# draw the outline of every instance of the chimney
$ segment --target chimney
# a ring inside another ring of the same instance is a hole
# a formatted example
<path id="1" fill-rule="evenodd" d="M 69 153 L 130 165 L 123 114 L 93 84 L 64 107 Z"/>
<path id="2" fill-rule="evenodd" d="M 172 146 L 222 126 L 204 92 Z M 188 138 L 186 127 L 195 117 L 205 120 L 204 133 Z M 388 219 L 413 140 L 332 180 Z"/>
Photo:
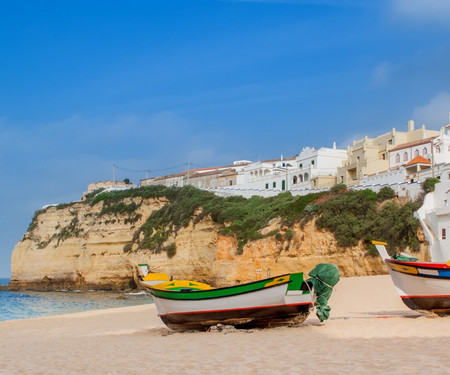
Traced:
<path id="1" fill-rule="evenodd" d="M 408 123 L 408 132 L 410 132 L 414 130 L 414 122 L 413 120 L 409 120 Z"/>

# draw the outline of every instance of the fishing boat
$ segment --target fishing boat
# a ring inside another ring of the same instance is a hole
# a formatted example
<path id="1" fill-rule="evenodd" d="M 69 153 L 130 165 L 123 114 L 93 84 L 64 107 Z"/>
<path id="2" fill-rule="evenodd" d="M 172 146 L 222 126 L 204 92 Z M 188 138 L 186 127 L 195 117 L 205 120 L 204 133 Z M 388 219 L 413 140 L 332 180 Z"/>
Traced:
<path id="1" fill-rule="evenodd" d="M 401 253 L 400 255 L 389 256 L 384 242 L 372 241 L 385 263 L 393 281 L 395 287 L 405 305 L 414 310 L 426 310 L 436 312 L 450 312 L 450 234 L 448 230 L 450 223 L 450 185 L 450 181 L 437 183 L 434 191 L 427 194 L 421 207 L 414 215 L 419 220 L 429 245 L 429 250 L 432 262 L 417 262 L 417 259 L 408 254 Z"/>
<path id="2" fill-rule="evenodd" d="M 300 324 L 308 317 L 313 306 L 316 302 L 316 290 L 321 290 L 320 298 L 326 297 L 325 306 L 321 300 L 319 318 L 327 319 L 329 312 L 329 308 L 326 304 L 332 289 L 339 279 L 337 268 L 334 264 L 322 264 L 317 276 L 308 281 L 304 281 L 302 272 L 291 273 L 243 284 L 228 287 L 214 288 L 204 283 L 186 280 L 172 280 L 167 274 L 157 274 L 149 273 L 142 278 L 141 283 L 151 294 L 155 303 L 159 316 L 168 327 L 175 330 L 206 330 L 210 327 L 220 323 L 235 326 L 242 328 Z"/>
<path id="3" fill-rule="evenodd" d="M 411 256 L 410 260 L 401 260 L 410 258 L 406 255 L 402 255 L 400 259 L 395 259 L 389 256 L 385 248 L 386 243 L 373 241 L 378 251 L 383 258 L 397 291 L 405 305 L 414 310 L 429 310 L 431 311 L 450 310 L 450 262 L 445 263 L 429 262 L 417 262 Z"/>

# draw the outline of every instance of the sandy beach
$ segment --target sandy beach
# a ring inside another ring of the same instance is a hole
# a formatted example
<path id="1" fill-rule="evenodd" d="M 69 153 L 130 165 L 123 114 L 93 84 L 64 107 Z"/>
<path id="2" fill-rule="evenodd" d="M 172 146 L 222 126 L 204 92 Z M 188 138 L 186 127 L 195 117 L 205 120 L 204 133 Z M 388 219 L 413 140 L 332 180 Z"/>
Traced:
<path id="1" fill-rule="evenodd" d="M 378 276 L 340 279 L 330 300 L 331 319 L 321 324 L 313 312 L 302 326 L 246 331 L 173 333 L 164 326 L 157 316 L 154 304 L 72 314 L 61 316 L 18 321 L 0 322 L 0 374 L 210 374 L 437 374 L 448 373 L 450 338 L 450 317 L 430 317 L 407 309 L 396 294 L 390 276 Z"/>

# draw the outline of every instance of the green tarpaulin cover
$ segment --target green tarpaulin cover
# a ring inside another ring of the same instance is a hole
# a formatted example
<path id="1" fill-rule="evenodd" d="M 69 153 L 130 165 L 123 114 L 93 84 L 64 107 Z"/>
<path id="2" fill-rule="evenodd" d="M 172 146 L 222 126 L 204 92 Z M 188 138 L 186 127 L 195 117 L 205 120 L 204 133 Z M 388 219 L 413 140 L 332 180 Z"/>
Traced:
<path id="1" fill-rule="evenodd" d="M 340 275 L 339 274 L 338 268 L 335 264 L 327 263 L 318 264 L 309 274 L 311 278 L 306 281 L 314 286 L 316 297 L 316 314 L 321 322 L 329 318 L 331 308 L 327 304 L 328 300 L 331 296 L 333 288 L 339 280 Z"/>
<path id="2" fill-rule="evenodd" d="M 417 258 L 412 256 L 400 255 L 394 254 L 392 257 L 393 259 L 402 261 L 411 262 L 415 262 L 419 259 Z"/>

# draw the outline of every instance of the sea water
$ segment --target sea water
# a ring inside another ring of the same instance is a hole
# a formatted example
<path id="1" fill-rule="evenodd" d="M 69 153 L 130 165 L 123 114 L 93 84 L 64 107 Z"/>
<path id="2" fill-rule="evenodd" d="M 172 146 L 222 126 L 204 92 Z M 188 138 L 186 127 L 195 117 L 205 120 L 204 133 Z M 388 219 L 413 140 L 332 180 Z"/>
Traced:
<path id="1" fill-rule="evenodd" d="M 130 306 L 152 303 L 151 297 L 143 292 L 133 293 L 97 292 L 72 291 L 64 292 L 22 292 L 0 291 L 0 321 L 16 320 L 56 315 L 93 310 Z M 0 279 L 0 285 L 8 285 L 10 279 Z"/>

